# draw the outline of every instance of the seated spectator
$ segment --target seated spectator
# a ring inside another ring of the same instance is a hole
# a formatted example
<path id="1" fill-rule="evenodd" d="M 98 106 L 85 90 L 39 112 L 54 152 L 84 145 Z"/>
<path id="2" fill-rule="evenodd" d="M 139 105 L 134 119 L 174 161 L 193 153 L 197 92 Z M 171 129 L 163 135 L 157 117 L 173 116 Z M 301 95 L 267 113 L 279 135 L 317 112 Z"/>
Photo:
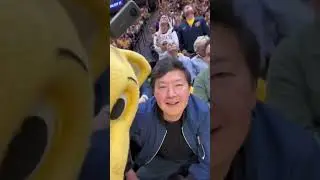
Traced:
<path id="1" fill-rule="evenodd" d="M 259 47 L 254 35 L 247 30 L 232 13 L 232 7 L 213 1 L 211 5 L 212 9 L 213 39 L 213 47 L 214 51 L 211 66 L 211 83 L 212 87 L 211 96 L 213 102 L 211 128 L 211 150 L 212 154 L 211 169 L 211 179 L 224 180 L 222 179 L 259 180 L 320 180 L 320 148 L 310 132 L 305 131 L 302 127 L 297 124 L 287 121 L 279 114 L 266 105 L 256 101 L 256 85 L 259 74 L 259 62 L 260 58 Z"/>
<path id="2" fill-rule="evenodd" d="M 319 138 L 320 136 L 320 86 L 319 79 L 320 75 L 319 71 L 320 67 L 319 61 L 320 61 L 320 14 L 320 7 L 316 12 L 318 13 L 314 22 L 298 33 L 284 40 L 277 48 L 270 62 L 270 67 L 268 75 L 267 97 L 266 98 L 267 103 L 275 107 L 285 114 L 288 119 L 301 124 L 307 129 L 316 133 Z"/>
<path id="3" fill-rule="evenodd" d="M 262 75 L 266 76 L 265 72 L 268 67 L 268 63 L 269 59 L 272 55 L 276 47 L 283 38 L 288 37 L 304 28 L 307 24 L 311 23 L 314 19 L 312 9 L 305 4 L 302 0 L 257 0 L 253 1 L 247 0 L 233 0 L 233 6 L 235 14 L 241 18 L 241 19 L 255 35 L 259 44 L 261 48 L 260 53 L 262 61 L 261 64 Z"/>
<path id="4" fill-rule="evenodd" d="M 198 75 L 203 69 L 207 69 L 209 65 L 210 61 L 210 38 L 207 36 L 199 36 L 196 40 L 194 44 L 194 47 L 196 54 L 191 60 L 192 63 L 194 67 L 195 72 L 193 73 L 196 75 Z M 207 46 L 208 48 L 208 54 L 206 54 Z"/>
<path id="5" fill-rule="evenodd" d="M 171 23 L 173 27 L 173 29 L 177 32 L 182 20 L 181 18 L 181 14 L 178 12 L 174 13 L 173 11 L 173 14 L 169 14 L 171 15 L 170 18 L 170 22 L 174 22 L 175 23 Z M 162 15 L 161 15 L 159 19 L 156 23 L 155 25 L 157 32 L 159 28 L 159 22 Z"/>
<path id="6" fill-rule="evenodd" d="M 131 169 L 126 172 L 126 178 L 130 180 L 137 177 L 141 180 L 162 179 L 167 179 L 173 176 L 178 176 L 196 179 L 210 179 L 210 174 L 209 170 L 210 164 L 210 138 L 210 117 L 208 105 L 198 98 L 190 94 L 191 82 L 190 75 L 181 62 L 165 59 L 158 62 L 154 68 L 151 77 L 151 83 L 154 93 L 154 97 L 150 99 L 145 103 L 139 104 L 139 108 L 132 125 L 130 133 L 133 144 L 137 147 L 135 152 L 131 149 L 133 162 L 129 161 Z"/>
<path id="7" fill-rule="evenodd" d="M 184 7 L 183 14 L 184 19 L 183 20 L 180 25 L 178 32 L 178 36 L 180 45 L 179 46 L 181 51 L 183 51 L 185 55 L 192 56 L 195 52 L 194 47 L 194 43 L 198 36 L 202 36 L 207 35 L 209 36 L 209 28 L 206 23 L 203 17 L 195 17 L 195 13 L 192 6 L 188 5 Z"/>
<path id="8" fill-rule="evenodd" d="M 197 75 L 194 81 L 193 88 L 193 94 L 206 102 L 210 105 L 210 80 L 209 82 L 210 74 L 210 70 L 211 69 L 207 68 Z"/>
<path id="9" fill-rule="evenodd" d="M 169 43 L 173 43 L 177 45 L 177 46 L 179 45 L 179 41 L 176 33 L 173 29 L 173 28 L 169 20 L 168 16 L 163 15 L 160 19 L 159 23 L 160 25 L 159 31 L 156 32 L 154 36 L 154 46 L 159 55 L 159 60 L 163 59 L 165 54 L 166 54 L 167 48 L 167 44 Z"/>

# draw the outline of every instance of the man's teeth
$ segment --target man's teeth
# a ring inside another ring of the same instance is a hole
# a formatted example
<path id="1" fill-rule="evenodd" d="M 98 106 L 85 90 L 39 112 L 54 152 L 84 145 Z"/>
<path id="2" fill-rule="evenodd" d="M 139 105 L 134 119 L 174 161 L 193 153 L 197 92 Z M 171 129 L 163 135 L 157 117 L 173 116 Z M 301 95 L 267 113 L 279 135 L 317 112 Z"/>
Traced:
<path id="1" fill-rule="evenodd" d="M 170 105 L 175 105 L 179 102 L 176 102 L 172 103 L 166 103 Z"/>

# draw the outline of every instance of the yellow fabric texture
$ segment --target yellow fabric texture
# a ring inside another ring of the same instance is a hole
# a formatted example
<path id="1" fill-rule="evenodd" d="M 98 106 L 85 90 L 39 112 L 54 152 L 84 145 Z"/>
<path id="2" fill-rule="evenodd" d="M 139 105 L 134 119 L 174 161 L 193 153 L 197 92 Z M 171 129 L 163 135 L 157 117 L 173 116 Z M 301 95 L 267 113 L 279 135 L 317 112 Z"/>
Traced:
<path id="1" fill-rule="evenodd" d="M 257 91 L 257 99 L 263 102 L 265 101 L 266 95 L 266 84 L 264 80 L 260 79 L 258 80 Z"/>
<path id="2" fill-rule="evenodd" d="M 110 92 L 110 105 L 111 109 L 110 130 L 110 179 L 115 180 L 120 180 L 124 179 L 124 172 L 127 161 L 127 157 L 129 148 L 129 130 L 136 113 L 138 105 L 139 92 L 139 88 L 146 79 L 152 69 L 145 58 L 141 55 L 132 51 L 120 49 L 111 46 L 110 51 L 111 68 L 110 77 L 110 83 L 111 87 Z M 125 104 L 124 109 L 120 109 L 121 115 L 118 117 L 113 117 L 112 112 L 117 108 L 116 104 L 122 100 L 124 100 Z"/>
<path id="3" fill-rule="evenodd" d="M 191 18 L 193 19 L 188 19 L 186 20 L 189 26 L 192 27 L 193 24 L 195 20 L 195 18 Z"/>
<path id="4" fill-rule="evenodd" d="M 48 140 L 48 145 L 40 164 L 29 176 L 27 180 L 77 180 L 85 156 L 89 147 L 89 142 L 92 131 L 94 101 L 93 92 L 93 84 L 95 80 L 109 65 L 109 55 L 106 51 L 107 44 L 105 26 L 101 25 L 108 20 L 100 15 L 107 12 L 105 6 L 101 7 L 96 1 L 70 1 L 70 3 L 83 3 L 84 7 L 93 8 L 90 12 L 95 13 L 97 29 L 91 42 L 92 46 L 89 51 L 85 50 L 77 28 L 59 1 L 45 1 L 31 0 L 23 4 L 17 1 L 3 0 L 0 12 L 0 19 L 1 27 L 0 34 L 1 44 L 0 57 L 1 61 L 0 72 L 0 80 L 2 84 L 0 94 L 0 112 L 1 116 L 0 125 L 0 162 L 5 156 L 7 146 L 21 126 L 25 117 L 39 113 L 41 107 L 46 107 L 53 113 L 48 119 L 48 129 L 52 129 L 52 135 Z"/>

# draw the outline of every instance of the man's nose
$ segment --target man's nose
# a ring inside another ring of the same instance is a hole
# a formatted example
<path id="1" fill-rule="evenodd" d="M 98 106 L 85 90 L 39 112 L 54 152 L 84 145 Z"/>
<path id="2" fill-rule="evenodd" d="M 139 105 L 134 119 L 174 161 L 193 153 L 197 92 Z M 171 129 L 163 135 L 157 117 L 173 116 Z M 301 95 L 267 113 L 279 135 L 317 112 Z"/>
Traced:
<path id="1" fill-rule="evenodd" d="M 170 86 L 168 89 L 167 96 L 170 97 L 175 97 L 176 95 L 176 93 L 174 87 Z"/>

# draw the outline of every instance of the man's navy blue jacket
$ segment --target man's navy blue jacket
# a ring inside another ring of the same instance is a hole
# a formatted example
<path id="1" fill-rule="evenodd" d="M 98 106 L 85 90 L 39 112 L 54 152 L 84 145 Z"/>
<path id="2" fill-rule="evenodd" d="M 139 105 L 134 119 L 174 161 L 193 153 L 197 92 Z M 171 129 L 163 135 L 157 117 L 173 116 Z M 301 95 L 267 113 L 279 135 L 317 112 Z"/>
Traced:
<path id="1" fill-rule="evenodd" d="M 301 126 L 285 120 L 282 116 L 265 105 L 258 103 L 253 113 L 253 119 L 251 125 L 251 129 L 245 142 L 233 164 L 230 174 L 234 176 L 227 180 L 320 180 L 320 149 L 311 132 L 304 131 Z M 104 180 L 109 178 L 109 130 L 105 130 L 94 133 L 90 150 L 84 163 L 80 180 Z"/>
<path id="2" fill-rule="evenodd" d="M 210 112 L 207 103 L 192 95 L 189 98 L 188 104 L 186 108 L 183 120 L 182 131 L 185 138 L 190 148 L 198 157 L 199 163 L 192 164 L 189 168 L 189 174 L 199 180 L 208 180 L 210 176 L 209 168 L 210 170 Z M 157 103 L 154 97 L 152 97 L 145 103 L 140 104 L 131 128 L 130 135 L 131 133 L 131 140 L 135 142 L 141 148 L 140 151 L 134 159 L 134 164 L 140 167 L 148 163 L 150 163 L 159 150 L 166 135 L 166 126 L 161 122 L 158 110 L 157 109 Z"/>
<path id="3" fill-rule="evenodd" d="M 93 133 L 91 139 L 91 145 L 89 150 L 84 161 L 81 173 L 79 176 L 79 180 L 108 180 L 110 176 L 109 174 L 110 154 L 109 156 L 110 150 L 110 139 L 109 129 L 104 129 Z M 97 80 L 94 87 L 95 91 L 95 115 L 97 115 L 104 106 L 109 104 L 109 100 L 110 84 L 109 85 L 110 69 L 104 71 L 102 75 Z"/>
<path id="4" fill-rule="evenodd" d="M 93 134 L 91 138 L 91 145 L 84 162 L 82 168 L 80 175 L 78 180 L 108 180 L 110 177 L 110 138 L 110 133 L 109 129 L 103 129 L 105 130 L 100 130 L 94 133 Z"/>
<path id="5" fill-rule="evenodd" d="M 320 149 L 311 132 L 303 130 L 302 126 L 286 121 L 278 114 L 265 105 L 258 103 L 253 113 L 253 120 L 251 126 L 251 130 L 248 135 L 247 139 L 234 162 L 230 172 L 230 180 L 320 180 Z"/>

